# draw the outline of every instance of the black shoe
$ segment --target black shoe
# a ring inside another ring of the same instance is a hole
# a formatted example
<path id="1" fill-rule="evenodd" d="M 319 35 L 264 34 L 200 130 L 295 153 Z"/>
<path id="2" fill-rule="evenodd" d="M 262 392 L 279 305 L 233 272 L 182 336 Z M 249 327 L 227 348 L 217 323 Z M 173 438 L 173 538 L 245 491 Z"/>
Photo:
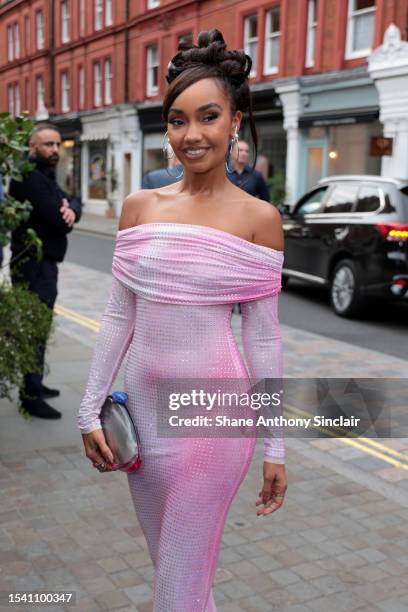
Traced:
<path id="1" fill-rule="evenodd" d="M 57 410 L 52 407 L 48 404 L 41 398 L 36 398 L 32 399 L 25 399 L 21 401 L 21 406 L 23 410 L 33 416 L 46 419 L 57 419 L 61 418 L 61 413 Z"/>
<path id="2" fill-rule="evenodd" d="M 42 385 L 41 390 L 41 397 L 44 398 L 51 398 L 58 397 L 60 394 L 60 390 L 56 389 L 49 388 L 44 385 Z"/>

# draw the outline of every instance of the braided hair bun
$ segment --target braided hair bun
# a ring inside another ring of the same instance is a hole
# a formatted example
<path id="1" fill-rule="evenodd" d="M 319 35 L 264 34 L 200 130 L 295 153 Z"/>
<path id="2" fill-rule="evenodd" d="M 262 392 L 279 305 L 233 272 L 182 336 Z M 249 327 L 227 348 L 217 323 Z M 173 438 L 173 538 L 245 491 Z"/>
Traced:
<path id="1" fill-rule="evenodd" d="M 231 111 L 232 115 L 237 111 L 248 112 L 252 138 L 255 146 L 255 160 L 256 162 L 257 136 L 252 110 L 251 92 L 249 86 L 249 77 L 252 66 L 252 58 L 241 49 L 228 49 L 221 32 L 217 29 L 199 32 L 197 45 L 185 42 L 180 42 L 177 53 L 169 62 L 165 78 L 169 86 L 163 102 L 162 117 L 167 124 L 168 118 L 168 112 L 174 100 L 188 87 L 201 79 L 208 78 L 215 78 L 222 83 L 226 95 L 230 100 Z"/>

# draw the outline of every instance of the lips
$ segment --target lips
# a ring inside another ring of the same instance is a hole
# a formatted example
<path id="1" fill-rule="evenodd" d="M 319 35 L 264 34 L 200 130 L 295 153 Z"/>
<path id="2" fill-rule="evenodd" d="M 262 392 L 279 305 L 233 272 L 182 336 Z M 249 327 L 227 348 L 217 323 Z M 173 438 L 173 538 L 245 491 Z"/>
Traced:
<path id="1" fill-rule="evenodd" d="M 189 149 L 185 149 L 184 152 L 185 156 L 189 159 L 193 160 L 198 159 L 202 159 L 200 158 L 204 157 L 208 150 L 208 148 L 193 148 Z"/>

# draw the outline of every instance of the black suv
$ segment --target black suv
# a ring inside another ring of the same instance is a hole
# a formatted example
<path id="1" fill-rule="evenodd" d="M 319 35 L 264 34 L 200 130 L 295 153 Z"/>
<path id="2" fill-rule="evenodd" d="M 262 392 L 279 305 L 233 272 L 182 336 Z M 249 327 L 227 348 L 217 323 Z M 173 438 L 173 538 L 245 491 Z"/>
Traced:
<path id="1" fill-rule="evenodd" d="M 316 187 L 301 198 L 291 211 L 286 205 L 281 208 L 285 239 L 285 258 L 283 272 L 283 287 L 291 277 L 329 287 L 331 304 L 337 315 L 352 318 L 361 312 L 368 298 L 399 299 L 408 298 L 408 180 L 404 181 L 376 176 L 359 176 L 349 175 L 328 177 L 319 181 Z"/>

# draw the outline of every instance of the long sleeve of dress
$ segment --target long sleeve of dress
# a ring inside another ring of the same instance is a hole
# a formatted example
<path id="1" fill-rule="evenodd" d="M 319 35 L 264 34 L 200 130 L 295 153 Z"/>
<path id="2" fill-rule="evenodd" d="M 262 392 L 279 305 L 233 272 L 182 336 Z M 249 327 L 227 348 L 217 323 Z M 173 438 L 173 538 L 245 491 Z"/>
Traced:
<path id="1" fill-rule="evenodd" d="M 102 318 L 91 363 L 86 390 L 79 409 L 78 418 L 78 425 L 81 433 L 88 433 L 101 428 L 99 416 L 102 407 L 132 339 L 135 321 L 136 301 L 136 295 L 113 277 L 111 293 Z"/>
<path id="2" fill-rule="evenodd" d="M 279 293 L 274 295 L 247 302 L 241 302 L 241 334 L 245 357 L 251 378 L 257 379 L 272 378 L 282 379 L 283 373 L 283 359 L 281 331 L 278 316 L 278 309 Z M 273 436 L 264 438 L 264 461 L 281 464 L 285 464 L 285 444 L 279 428 L 275 428 Z M 274 388 L 275 393 L 281 388 Z"/>

